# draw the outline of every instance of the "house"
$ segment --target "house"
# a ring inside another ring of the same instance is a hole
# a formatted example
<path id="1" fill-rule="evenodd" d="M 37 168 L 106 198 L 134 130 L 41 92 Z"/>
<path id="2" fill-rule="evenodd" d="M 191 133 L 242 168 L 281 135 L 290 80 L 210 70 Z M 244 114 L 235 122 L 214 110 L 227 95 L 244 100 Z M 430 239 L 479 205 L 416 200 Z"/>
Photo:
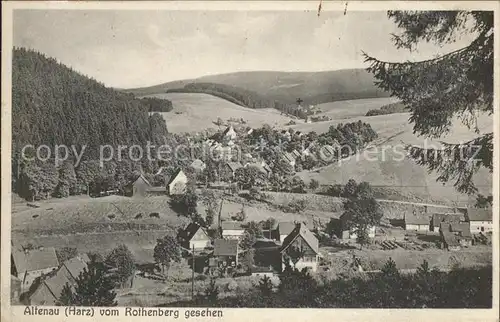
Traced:
<path id="1" fill-rule="evenodd" d="M 133 179 L 125 188 L 125 195 L 132 197 L 145 197 L 155 195 L 165 195 L 166 191 L 165 187 L 158 187 L 152 186 L 150 182 L 149 182 L 142 173 Z M 159 171 L 163 171 L 161 168 Z"/>
<path id="2" fill-rule="evenodd" d="M 181 246 L 185 248 L 190 249 L 201 250 L 212 246 L 212 242 L 207 232 L 204 228 L 199 225 L 195 223 L 189 223 L 182 231 L 180 236 L 181 242 Z"/>
<path id="3" fill-rule="evenodd" d="M 440 228 L 440 226 L 442 222 L 449 223 L 459 223 L 464 220 L 464 218 L 463 214 L 455 213 L 436 213 L 432 214 L 430 231 L 438 232 Z"/>
<path id="4" fill-rule="evenodd" d="M 241 222 L 233 221 L 223 221 L 221 224 L 222 236 L 224 239 L 228 239 L 237 240 L 243 237 L 245 230 Z"/>
<path id="5" fill-rule="evenodd" d="M 145 175 L 141 174 L 137 176 L 126 186 L 125 190 L 125 194 L 126 196 L 135 197 L 145 197 L 147 194 L 147 192 L 152 185 L 150 183 L 144 176 Z"/>
<path id="6" fill-rule="evenodd" d="M 411 214 L 405 213 L 404 218 L 405 230 L 411 230 L 415 231 L 428 232 L 430 229 L 430 219 L 428 215 L 418 215 L 415 213 Z"/>
<path id="7" fill-rule="evenodd" d="M 282 130 L 280 133 L 282 139 L 287 140 L 285 141 L 289 141 L 291 139 L 291 135 L 290 131 L 286 130 Z"/>
<path id="8" fill-rule="evenodd" d="M 337 147 L 335 143 L 332 147 L 332 145 L 325 145 L 320 148 L 319 153 L 321 160 L 326 161 L 332 161 L 336 156 L 336 152 L 338 148 Z"/>
<path id="9" fill-rule="evenodd" d="M 239 162 L 231 162 L 231 161 L 225 163 L 221 172 L 223 172 L 221 174 L 224 179 L 229 181 L 233 179 L 236 171 L 237 170 L 243 167 L 243 165 Z"/>
<path id="10" fill-rule="evenodd" d="M 282 262 L 283 263 L 282 270 L 286 267 L 286 262 L 300 271 L 305 268 L 314 272 L 318 269 L 319 255 L 319 244 L 318 240 L 311 231 L 308 230 L 303 223 L 298 223 L 294 229 L 285 239 L 280 250 Z M 295 250 L 298 250 L 301 254 L 294 264 L 294 256 Z"/>
<path id="11" fill-rule="evenodd" d="M 199 159 L 195 159 L 190 165 L 191 167 L 195 169 L 195 171 L 200 172 L 204 172 L 202 171 L 206 168 L 206 164 L 203 161 Z"/>
<path id="12" fill-rule="evenodd" d="M 342 214 L 339 218 L 338 223 L 337 221 L 338 228 L 336 229 L 337 233 L 336 234 L 338 238 L 343 239 L 357 239 L 357 234 L 352 230 L 354 229 L 349 228 L 349 224 L 348 219 L 346 214 Z M 376 230 L 375 226 L 369 226 L 367 230 L 368 230 L 368 237 L 370 238 L 374 238 L 375 236 Z"/>
<path id="13" fill-rule="evenodd" d="M 76 286 L 76 281 L 80 273 L 83 272 L 90 260 L 87 255 L 80 255 L 64 262 L 58 270 L 50 275 L 40 279 L 37 283 L 36 287 L 34 288 L 29 297 L 29 305 L 57 305 L 62 292 L 65 285 L 68 285 L 72 288 Z"/>
<path id="14" fill-rule="evenodd" d="M 296 159 L 301 157 L 301 153 L 299 152 L 295 149 L 291 152 L 291 154 L 294 158 L 296 161 Z"/>
<path id="15" fill-rule="evenodd" d="M 278 240 L 283 243 L 283 242 L 288 235 L 295 229 L 296 225 L 295 223 L 291 222 L 279 222 L 277 228 L 278 236 Z"/>
<path id="16" fill-rule="evenodd" d="M 313 142 L 309 144 L 307 148 L 302 151 L 302 155 L 305 156 L 309 156 L 313 154 L 313 149 L 315 148 L 316 144 L 317 143 Z"/>
<path id="17" fill-rule="evenodd" d="M 493 231 L 493 217 L 491 208 L 468 208 L 465 216 L 465 220 L 470 223 L 470 229 L 472 234 L 475 234 L 491 232 Z"/>
<path id="18" fill-rule="evenodd" d="M 262 278 L 262 277 L 266 276 L 270 278 L 273 278 L 276 274 L 275 270 L 270 266 L 268 267 L 253 266 L 251 270 L 251 276 L 254 277 L 258 277 Z"/>
<path id="19" fill-rule="evenodd" d="M 29 289 L 34 280 L 55 270 L 60 266 L 56 255 L 55 248 L 51 247 L 49 248 L 43 248 L 27 250 L 23 250 L 13 249 L 11 256 L 11 273 L 13 275 L 21 280 L 21 292 L 24 292 Z"/>
<path id="20" fill-rule="evenodd" d="M 214 239 L 214 250 L 213 254 L 215 262 L 214 260 L 211 266 L 222 267 L 236 267 L 238 264 L 238 248 L 239 240 Z"/>
<path id="21" fill-rule="evenodd" d="M 470 225 L 467 221 L 462 223 L 453 223 L 449 224 L 449 229 L 456 237 L 460 245 L 464 247 L 472 246 L 473 242 L 472 234 L 471 233 L 470 229 Z"/>
<path id="22" fill-rule="evenodd" d="M 460 250 L 460 244 L 457 239 L 455 235 L 451 232 L 445 229 L 440 231 L 440 233 L 442 240 L 442 248 L 447 250 L 452 251 Z"/>
<path id="23" fill-rule="evenodd" d="M 167 193 L 170 195 L 178 195 L 183 194 L 186 190 L 187 183 L 188 179 L 184 172 L 179 168 L 172 175 L 167 183 Z"/>
<path id="24" fill-rule="evenodd" d="M 282 159 L 286 161 L 290 166 L 295 167 L 296 161 L 296 159 L 293 154 L 289 152 L 286 152 L 282 154 Z"/>
<path id="25" fill-rule="evenodd" d="M 224 140 L 226 140 L 231 141 L 236 139 L 237 138 L 237 134 L 232 125 L 230 126 L 229 126 L 223 131 L 222 136 Z"/>

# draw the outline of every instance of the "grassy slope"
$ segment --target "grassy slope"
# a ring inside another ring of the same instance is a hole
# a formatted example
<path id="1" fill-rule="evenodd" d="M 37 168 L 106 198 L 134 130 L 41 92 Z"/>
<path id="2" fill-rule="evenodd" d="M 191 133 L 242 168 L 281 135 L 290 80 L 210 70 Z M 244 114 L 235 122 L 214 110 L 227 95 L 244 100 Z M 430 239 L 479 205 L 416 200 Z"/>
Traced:
<path id="1" fill-rule="evenodd" d="M 294 103 L 299 96 L 307 103 L 317 103 L 313 100 L 320 98 L 325 102 L 345 99 L 388 96 L 380 92 L 373 84 L 373 77 L 363 69 L 348 69 L 343 70 L 316 72 L 285 72 L 263 71 L 241 72 L 201 77 L 197 79 L 185 80 L 170 82 L 149 87 L 125 90 L 138 95 L 145 95 L 163 93 L 168 89 L 181 88 L 187 83 L 198 82 L 207 82 L 223 84 L 239 87 L 256 92 L 266 97 L 286 102 Z"/>
<path id="2" fill-rule="evenodd" d="M 398 156 L 392 148 L 395 146 L 399 146 L 397 151 L 402 151 L 402 144 L 413 144 L 422 146 L 423 138 L 412 134 L 412 125 L 408 123 L 409 113 L 394 114 L 368 117 L 355 117 L 347 120 L 337 120 L 308 124 L 299 124 L 293 127 L 304 132 L 313 130 L 320 133 L 328 130 L 329 126 L 342 122 L 347 122 L 360 120 L 370 123 L 374 129 L 380 136 L 375 143 L 380 147 L 376 152 L 365 155 L 361 154 L 344 161 L 339 165 L 333 164 L 322 169 L 318 172 L 303 172 L 299 174 L 306 182 L 313 178 L 324 184 L 345 183 L 351 178 L 360 181 L 367 181 L 374 185 L 391 186 L 402 194 L 415 200 L 443 202 L 449 203 L 458 200 L 464 202 L 468 201 L 467 196 L 457 193 L 450 182 L 445 185 L 436 182 L 437 175 L 433 173 L 428 174 L 426 169 L 416 164 L 412 160 L 407 158 L 399 162 L 393 159 Z M 470 140 L 478 135 L 464 127 L 459 120 L 455 121 L 450 134 L 440 140 L 451 143 Z M 474 180 L 483 194 L 491 193 L 492 177 L 488 171 L 482 169 L 476 176 Z M 483 116 L 477 121 L 481 132 L 492 132 L 492 117 Z M 427 144 L 438 144 L 437 140 L 431 141 Z M 381 147 L 385 147 L 385 151 Z"/>
<path id="3" fill-rule="evenodd" d="M 323 112 L 317 114 L 319 115 L 325 115 L 331 117 L 333 120 L 338 119 L 345 119 L 358 116 L 364 116 L 369 110 L 373 109 L 377 109 L 383 106 L 397 101 L 398 100 L 390 97 L 385 97 L 381 98 L 374 98 L 351 100 L 339 101 L 327 103 L 319 104 L 316 107 Z"/>
<path id="4" fill-rule="evenodd" d="M 272 109 L 251 109 L 239 106 L 220 98 L 206 94 L 190 93 L 171 93 L 167 94 L 160 94 L 154 95 L 155 97 L 166 98 L 172 101 L 174 106 L 174 112 L 165 113 L 161 113 L 166 119 L 168 130 L 173 133 L 202 131 L 207 128 L 218 128 L 212 122 L 217 120 L 218 116 L 225 121 L 230 118 L 244 119 L 250 127 L 258 127 L 265 123 L 272 125 L 282 126 L 290 120 L 287 116 L 281 115 L 279 111 Z"/>
<path id="5" fill-rule="evenodd" d="M 178 216 L 169 207 L 169 198 L 161 196 L 144 199 L 137 199 L 115 196 L 94 199 L 82 196 L 65 199 L 54 199 L 40 203 L 40 208 L 25 207 L 26 203 L 13 203 L 12 226 L 12 239 L 15 245 L 30 243 L 47 247 L 77 247 L 79 251 L 91 251 L 100 252 L 104 254 L 120 244 L 124 244 L 128 246 L 138 261 L 150 260 L 156 239 L 173 232 L 176 228 L 185 224 L 187 219 Z M 161 218 L 149 218 L 150 212 L 158 212 Z M 140 213 L 144 214 L 142 219 L 135 219 L 135 216 Z M 116 215 L 111 220 L 108 215 Z M 39 217 L 33 218 L 34 214 Z"/>

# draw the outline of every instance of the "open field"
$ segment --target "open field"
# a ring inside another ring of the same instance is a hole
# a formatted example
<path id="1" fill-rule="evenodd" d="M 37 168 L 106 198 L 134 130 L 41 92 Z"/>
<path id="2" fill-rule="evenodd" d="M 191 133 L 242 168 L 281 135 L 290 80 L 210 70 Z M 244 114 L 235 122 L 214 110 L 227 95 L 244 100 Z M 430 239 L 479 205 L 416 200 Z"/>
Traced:
<path id="1" fill-rule="evenodd" d="M 108 230 L 145 229 L 151 228 L 174 229 L 186 221 L 170 209 L 168 196 L 158 196 L 145 199 L 116 196 L 111 196 L 99 198 L 90 198 L 86 196 L 79 196 L 66 199 L 53 199 L 41 202 L 39 208 L 24 207 L 26 203 L 13 206 L 12 231 L 18 231 L 31 232 L 44 235 L 55 234 L 69 234 L 91 232 L 103 232 L 102 229 Z M 159 218 L 149 217 L 152 212 L 159 213 Z M 141 213 L 141 218 L 135 218 Z"/>
<path id="2" fill-rule="evenodd" d="M 165 196 L 152 197 L 145 199 L 114 196 L 98 198 L 90 198 L 86 196 L 78 196 L 65 199 L 55 199 L 39 202 L 39 208 L 28 207 L 26 202 L 17 201 L 13 203 L 12 226 L 12 240 L 15 245 L 26 245 L 30 243 L 35 246 L 53 247 L 57 248 L 68 247 L 75 247 L 81 252 L 96 252 L 106 254 L 115 247 L 121 244 L 127 245 L 138 262 L 151 262 L 156 239 L 168 234 L 174 234 L 177 228 L 187 223 L 187 218 L 179 217 L 168 205 L 169 198 Z M 148 215 L 153 212 L 157 212 L 160 218 L 152 218 Z M 134 218 L 142 212 L 142 218 Z"/>
<path id="3" fill-rule="evenodd" d="M 259 127 L 266 123 L 270 125 L 282 126 L 292 119 L 282 115 L 278 110 L 272 109 L 252 109 L 240 106 L 223 99 L 208 94 L 192 93 L 169 93 L 167 94 L 158 94 L 150 96 L 167 99 L 172 101 L 174 108 L 171 112 L 165 113 L 161 113 L 166 121 L 169 132 L 177 133 L 182 132 L 194 132 L 203 130 L 209 128 L 218 128 L 212 122 L 217 120 L 219 116 L 224 122 L 231 118 L 244 119 L 250 127 Z"/>
<path id="4" fill-rule="evenodd" d="M 412 133 L 412 125 L 408 123 L 408 112 L 370 117 L 356 117 L 344 120 L 294 125 L 295 129 L 303 131 L 316 131 L 320 133 L 328 130 L 329 126 L 344 122 L 361 121 L 369 123 L 380 136 L 373 144 L 374 148 L 368 149 L 341 161 L 315 171 L 304 171 L 298 174 L 306 183 L 315 178 L 322 184 L 346 183 L 351 178 L 357 181 L 366 181 L 376 187 L 385 188 L 395 191 L 403 199 L 427 202 L 464 203 L 469 201 L 468 196 L 457 193 L 453 186 L 453 182 L 449 182 L 444 185 L 435 181 L 438 176 L 434 173 L 428 173 L 427 169 L 418 165 L 412 160 L 405 156 L 404 146 L 410 144 L 425 147 L 423 138 Z M 479 136 L 461 124 L 459 120 L 455 120 L 449 134 L 439 139 L 445 142 L 453 143 L 464 142 Z M 491 175 L 486 169 L 481 169 L 474 179 L 480 193 L 485 194 L 491 194 L 492 179 Z M 478 120 L 478 127 L 481 133 L 491 132 L 493 120 L 491 116 L 481 116 Z M 427 146 L 441 147 L 439 140 L 427 140 Z"/>
<path id="5" fill-rule="evenodd" d="M 316 115 L 325 115 L 330 117 L 334 120 L 350 118 L 360 116 L 365 116 L 368 111 L 373 109 L 377 109 L 385 105 L 399 101 L 391 97 L 385 97 L 381 98 L 374 98 L 362 99 L 339 101 L 332 102 L 316 105 L 316 108 L 322 111 Z"/>
<path id="6" fill-rule="evenodd" d="M 356 257 L 360 258 L 362 266 L 364 270 L 380 270 L 390 257 L 394 260 L 398 269 L 408 270 L 415 269 L 425 260 L 427 260 L 431 268 L 437 268 L 443 270 L 451 269 L 455 265 L 466 268 L 478 266 L 491 265 L 492 261 L 492 250 L 491 246 L 473 246 L 473 247 L 454 252 L 452 251 L 444 251 L 440 249 L 428 249 L 424 251 L 399 249 L 391 250 L 375 250 L 369 249 L 361 250 L 357 249 L 353 251 Z M 336 263 L 341 263 L 351 255 L 347 252 L 343 251 L 334 253 L 327 255 Z"/>

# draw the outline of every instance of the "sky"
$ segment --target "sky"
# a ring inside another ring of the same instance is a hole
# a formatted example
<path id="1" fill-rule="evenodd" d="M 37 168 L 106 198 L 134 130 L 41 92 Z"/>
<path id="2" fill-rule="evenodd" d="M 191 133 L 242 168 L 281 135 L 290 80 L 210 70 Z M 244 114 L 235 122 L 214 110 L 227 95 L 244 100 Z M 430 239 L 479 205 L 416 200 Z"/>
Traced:
<path id="1" fill-rule="evenodd" d="M 365 67 L 362 51 L 382 60 L 389 61 L 422 60 L 434 57 L 440 53 L 451 51 L 468 44 L 471 40 L 465 38 L 450 46 L 440 48 L 433 44 L 422 44 L 415 53 L 396 49 L 391 40 L 391 33 L 399 33 L 396 24 L 388 19 L 385 12 L 362 12 L 348 11 L 346 15 L 341 12 L 323 11 L 319 17 L 315 11 L 171 11 L 70 10 L 15 10 L 14 17 L 13 46 L 35 49 L 111 87 L 130 88 L 154 85 L 170 81 L 230 72 L 260 70 L 289 71 L 318 71 Z"/>

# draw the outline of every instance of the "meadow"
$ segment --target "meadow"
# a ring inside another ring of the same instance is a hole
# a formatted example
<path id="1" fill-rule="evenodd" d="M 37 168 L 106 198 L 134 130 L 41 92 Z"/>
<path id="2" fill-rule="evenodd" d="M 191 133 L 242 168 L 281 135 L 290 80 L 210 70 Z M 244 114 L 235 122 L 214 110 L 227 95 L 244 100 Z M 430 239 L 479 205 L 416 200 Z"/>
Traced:
<path id="1" fill-rule="evenodd" d="M 281 115 L 279 111 L 274 109 L 253 109 L 240 106 L 223 99 L 208 94 L 192 93 L 169 93 L 163 94 L 150 95 L 153 97 L 164 98 L 172 101 L 174 107 L 173 111 L 166 113 L 161 113 L 166 120 L 168 131 L 174 133 L 203 131 L 208 128 L 219 128 L 214 123 L 219 116 L 224 122 L 231 118 L 244 119 L 248 126 L 255 127 L 259 127 L 266 123 L 271 125 L 282 126 L 292 119 L 284 115 Z"/>

